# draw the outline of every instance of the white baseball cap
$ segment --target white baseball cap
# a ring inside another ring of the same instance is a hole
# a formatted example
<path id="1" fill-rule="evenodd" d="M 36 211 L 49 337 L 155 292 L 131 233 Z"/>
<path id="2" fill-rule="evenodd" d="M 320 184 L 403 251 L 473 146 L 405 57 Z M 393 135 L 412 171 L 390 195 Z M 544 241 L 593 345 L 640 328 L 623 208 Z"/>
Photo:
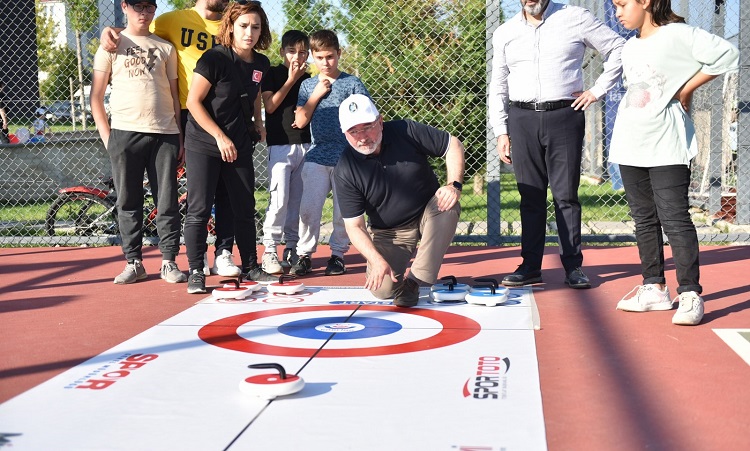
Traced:
<path id="1" fill-rule="evenodd" d="M 353 94 L 344 100 L 339 107 L 339 117 L 341 129 L 344 133 L 353 127 L 360 124 L 373 122 L 378 119 L 379 115 L 378 111 L 371 99 L 368 96 L 360 94 Z"/>

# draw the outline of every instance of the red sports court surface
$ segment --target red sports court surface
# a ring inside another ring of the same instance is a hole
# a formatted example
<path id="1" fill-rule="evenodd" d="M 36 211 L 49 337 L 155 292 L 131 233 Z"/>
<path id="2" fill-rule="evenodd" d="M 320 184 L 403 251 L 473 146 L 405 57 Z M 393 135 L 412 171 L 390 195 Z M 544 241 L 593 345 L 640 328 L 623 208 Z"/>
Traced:
<path id="1" fill-rule="evenodd" d="M 635 247 L 592 247 L 585 250 L 585 269 L 595 286 L 590 290 L 571 290 L 565 286 L 556 248 L 550 247 L 544 263 L 544 282 L 533 291 L 542 323 L 535 335 L 547 447 L 551 450 L 621 450 L 644 449 L 683 450 L 750 450 L 750 434 L 746 433 L 750 415 L 750 364 L 741 338 L 732 348 L 719 334 L 743 337 L 736 329 L 750 329 L 750 250 L 746 247 L 703 247 L 701 256 L 706 316 L 698 327 L 674 327 L 670 321 L 673 312 L 627 313 L 614 310 L 618 299 L 640 281 Z M 119 247 L 100 248 L 0 249 L 0 357 L 0 402 L 4 402 L 194 306 L 203 297 L 185 294 L 185 284 L 169 285 L 158 279 L 159 252 L 151 247 L 146 250 L 145 265 L 151 276 L 145 281 L 125 287 L 112 285 L 112 277 L 122 269 L 123 262 Z M 518 247 L 489 248 L 453 248 L 446 257 L 442 275 L 453 274 L 461 279 L 484 276 L 499 278 L 515 269 L 520 260 Z M 310 286 L 362 286 L 365 262 L 354 251 L 347 255 L 348 275 L 330 278 L 321 274 L 329 251 L 322 247 L 313 260 L 316 270 L 303 281 Z M 420 429 L 419 418 L 413 418 L 399 433 L 407 434 Z M 671 290 L 675 291 L 674 269 L 669 259 L 667 276 Z M 501 427 L 493 417 L 486 427 Z M 219 276 L 209 277 L 208 284 L 218 284 Z M 186 269 L 184 253 L 177 262 Z"/>

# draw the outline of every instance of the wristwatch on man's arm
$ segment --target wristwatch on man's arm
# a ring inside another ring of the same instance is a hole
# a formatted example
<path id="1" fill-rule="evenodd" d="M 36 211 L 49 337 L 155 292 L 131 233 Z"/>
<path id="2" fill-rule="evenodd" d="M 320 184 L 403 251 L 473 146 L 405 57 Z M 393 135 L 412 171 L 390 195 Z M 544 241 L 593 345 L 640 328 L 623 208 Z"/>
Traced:
<path id="1" fill-rule="evenodd" d="M 460 194 L 462 191 L 462 187 L 463 187 L 462 183 L 461 183 L 457 181 L 452 181 L 454 182 L 451 182 L 450 186 L 454 187 Z"/>

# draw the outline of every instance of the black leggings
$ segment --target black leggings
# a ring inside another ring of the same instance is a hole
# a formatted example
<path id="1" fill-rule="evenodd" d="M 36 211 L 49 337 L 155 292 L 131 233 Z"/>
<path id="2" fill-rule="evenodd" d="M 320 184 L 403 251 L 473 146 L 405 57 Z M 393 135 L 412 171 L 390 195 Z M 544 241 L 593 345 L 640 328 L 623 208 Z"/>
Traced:
<path id="1" fill-rule="evenodd" d="M 237 160 L 231 163 L 225 162 L 218 156 L 212 156 L 193 151 L 186 150 L 188 206 L 184 229 L 186 251 L 191 271 L 203 268 L 203 257 L 207 249 L 207 226 L 218 185 L 223 183 L 228 193 L 234 218 L 235 241 L 241 257 L 241 266 L 243 270 L 257 265 L 256 233 L 254 220 L 255 212 L 254 186 L 255 182 L 252 151 L 239 151 Z M 217 222 L 221 219 L 216 217 Z"/>

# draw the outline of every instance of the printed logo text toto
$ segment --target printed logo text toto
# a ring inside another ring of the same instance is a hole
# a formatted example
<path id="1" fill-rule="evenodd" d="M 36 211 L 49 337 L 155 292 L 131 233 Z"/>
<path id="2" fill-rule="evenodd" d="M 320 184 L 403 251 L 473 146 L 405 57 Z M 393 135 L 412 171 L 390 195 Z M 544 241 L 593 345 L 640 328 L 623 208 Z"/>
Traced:
<path id="1" fill-rule="evenodd" d="M 496 356 L 483 356 L 478 359 L 476 375 L 468 379 L 464 385 L 463 390 L 463 396 L 467 397 L 471 396 L 475 399 L 506 399 L 507 379 L 506 375 L 510 368 L 510 359 Z"/>

